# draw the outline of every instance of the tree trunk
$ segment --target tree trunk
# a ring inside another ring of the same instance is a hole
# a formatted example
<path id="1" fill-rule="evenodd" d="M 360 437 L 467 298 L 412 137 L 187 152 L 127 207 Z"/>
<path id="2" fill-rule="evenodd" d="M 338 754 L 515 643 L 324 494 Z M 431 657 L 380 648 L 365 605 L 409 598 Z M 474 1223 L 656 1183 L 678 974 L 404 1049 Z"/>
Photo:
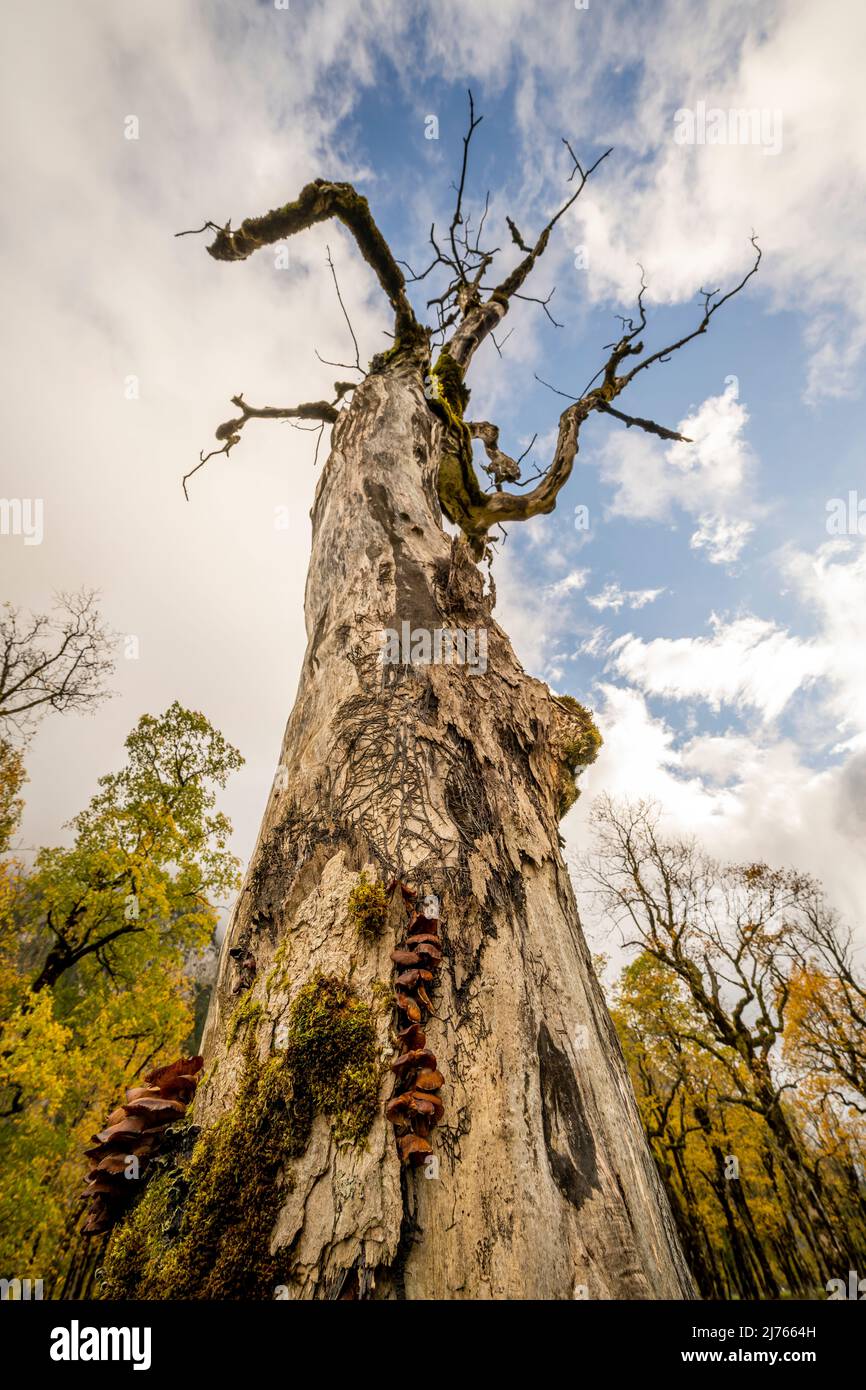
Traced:
<path id="1" fill-rule="evenodd" d="M 360 1145 L 336 1138 L 328 1114 L 316 1113 L 304 1149 L 290 1161 L 270 1247 L 285 1272 L 280 1297 L 476 1298 L 690 1298 L 694 1291 L 663 1190 L 642 1133 L 619 1045 L 594 976 L 557 838 L 576 720 L 573 711 L 522 670 L 505 635 L 491 618 L 492 599 L 465 543 L 443 532 L 436 482 L 442 426 L 425 398 L 419 360 L 398 351 L 364 381 L 333 429 L 332 451 L 317 489 L 305 606 L 308 644 L 296 702 L 285 733 L 279 772 L 224 947 L 204 1040 L 207 1069 L 196 1103 L 196 1123 L 207 1127 L 232 1111 L 250 1054 L 278 1056 L 297 993 L 317 976 L 341 978 L 372 1009 L 384 1066 L 375 1122 Z M 404 914 L 396 892 L 384 931 L 372 939 L 361 932 L 347 904 L 363 870 L 371 881 L 399 880 L 440 898 L 443 960 L 425 1033 L 443 1076 L 444 1117 L 430 1137 L 439 1172 L 402 1166 L 384 1107 L 393 1090 L 393 962 Z M 459 664 L 382 664 L 382 630 L 487 630 L 487 673 Z"/>

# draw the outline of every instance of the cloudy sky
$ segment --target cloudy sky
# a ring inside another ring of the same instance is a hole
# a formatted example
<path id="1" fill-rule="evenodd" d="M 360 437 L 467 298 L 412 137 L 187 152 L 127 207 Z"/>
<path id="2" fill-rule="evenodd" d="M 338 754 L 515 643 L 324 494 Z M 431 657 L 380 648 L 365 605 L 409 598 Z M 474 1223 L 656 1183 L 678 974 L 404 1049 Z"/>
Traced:
<path id="1" fill-rule="evenodd" d="M 196 475 L 185 503 L 180 482 L 241 390 L 252 403 L 286 405 L 327 395 L 336 373 L 314 355 L 344 360 L 350 347 L 325 260 L 330 246 L 364 359 L 386 346 L 387 315 L 376 284 L 347 237 L 333 224 L 292 240 L 287 265 L 266 253 L 240 266 L 219 265 L 179 230 L 265 212 L 318 176 L 353 180 L 366 195 L 397 256 L 422 263 L 430 220 L 449 215 L 470 86 L 484 120 L 472 145 L 470 204 L 477 212 L 490 189 L 489 227 L 508 257 L 507 213 L 532 238 L 561 199 L 570 167 L 563 136 L 587 162 L 615 147 L 553 239 L 535 283 L 563 327 L 555 328 L 535 304 L 517 305 L 500 359 L 488 343 L 472 367 L 473 415 L 498 421 L 504 449 L 547 463 L 562 402 L 533 376 L 575 393 L 591 378 L 646 272 L 650 347 L 678 337 L 698 320 L 698 290 L 731 286 L 750 264 L 753 231 L 765 251 L 759 276 L 714 319 L 710 334 L 641 378 L 623 408 L 681 429 L 695 443 L 671 445 L 595 416 L 584 431 L 578 465 L 554 515 L 512 528 L 495 561 L 500 617 L 528 669 L 595 708 L 606 746 L 565 826 L 571 857 L 586 844 L 587 807 L 596 792 L 659 798 L 670 830 L 696 831 L 720 855 L 795 865 L 821 875 L 838 906 L 855 920 L 866 895 L 866 479 L 861 388 L 866 330 L 866 12 L 858 0 L 658 0 L 651 5 L 623 0 L 435 0 L 209 0 L 7 1 L 3 16 L 3 243 L 6 413 L 0 494 L 45 501 L 43 544 L 0 536 L 4 597 L 43 610 L 56 589 L 100 588 L 105 616 L 138 657 L 119 660 L 114 698 L 90 718 L 49 718 L 30 747 L 25 846 L 58 841 L 139 715 L 178 700 L 206 712 L 248 759 L 226 797 L 242 858 L 251 850 L 304 653 L 302 603 L 314 474 L 312 437 L 282 425 L 251 424 L 239 449 Z"/>

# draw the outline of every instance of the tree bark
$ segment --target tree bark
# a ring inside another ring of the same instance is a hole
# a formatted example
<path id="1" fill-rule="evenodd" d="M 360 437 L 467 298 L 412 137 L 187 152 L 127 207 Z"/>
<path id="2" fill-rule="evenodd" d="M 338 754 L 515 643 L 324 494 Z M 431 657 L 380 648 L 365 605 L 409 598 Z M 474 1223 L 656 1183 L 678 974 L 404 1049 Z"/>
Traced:
<path id="1" fill-rule="evenodd" d="M 493 600 L 464 540 L 445 534 L 436 490 L 442 424 L 424 397 L 422 352 L 397 351 L 365 379 L 333 427 L 332 451 L 317 488 L 305 606 L 308 644 L 295 705 L 283 741 L 278 775 L 224 946 L 203 1045 L 208 1068 L 196 1102 L 196 1122 L 207 1127 L 232 1108 L 251 1038 L 260 1058 L 278 1047 L 293 1000 L 316 972 L 343 978 L 374 1009 L 384 1064 L 396 1056 L 389 1001 L 401 915 L 398 892 L 384 932 L 372 941 L 359 933 L 346 904 L 361 871 L 383 883 L 395 878 L 440 898 L 444 957 L 425 1033 L 443 1076 L 444 1117 L 431 1136 L 439 1177 L 400 1164 L 392 1127 L 383 1116 L 394 1074 L 383 1076 L 378 1116 L 363 1146 L 337 1143 L 326 1115 L 316 1115 L 306 1150 L 293 1163 L 271 1243 L 291 1268 L 287 1297 L 347 1297 L 477 1299 L 674 1298 L 695 1296 L 666 1198 L 646 1145 L 617 1038 L 592 971 L 557 833 L 574 716 L 542 683 L 525 674 L 491 612 Z M 487 629 L 487 673 L 458 664 L 382 665 L 381 632 L 413 628 Z M 257 1006 L 247 1030 L 231 1024 L 245 998 Z"/>

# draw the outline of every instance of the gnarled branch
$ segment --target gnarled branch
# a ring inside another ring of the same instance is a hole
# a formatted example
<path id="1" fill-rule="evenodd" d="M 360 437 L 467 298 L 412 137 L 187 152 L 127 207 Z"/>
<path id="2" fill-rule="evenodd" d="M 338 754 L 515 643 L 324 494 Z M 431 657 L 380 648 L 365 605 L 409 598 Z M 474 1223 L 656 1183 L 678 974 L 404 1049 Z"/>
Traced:
<path id="1" fill-rule="evenodd" d="M 211 256 L 222 261 L 244 260 L 260 247 L 284 240 L 318 223 L 334 218 L 342 222 L 353 235 L 361 253 L 376 275 L 395 313 L 395 331 L 398 340 L 421 341 L 424 336 L 407 297 L 403 273 L 373 218 L 367 200 L 348 183 L 327 181 L 319 179 L 303 188 L 297 199 L 258 217 L 245 219 L 234 232 L 229 225 L 219 230 L 207 249 Z"/>
<path id="2" fill-rule="evenodd" d="M 455 451 L 460 467 L 447 469 L 447 496 L 442 499 L 448 515 L 460 524 L 477 553 L 483 548 L 486 535 L 494 526 L 554 511 L 558 495 L 569 478 L 578 449 L 579 433 L 584 420 L 594 411 L 612 415 L 630 427 L 635 426 L 665 439 L 691 443 L 686 437 L 650 419 L 624 414 L 611 404 L 645 366 L 669 360 L 670 355 L 706 331 L 713 314 L 744 287 L 760 265 L 761 251 L 753 234 L 751 241 L 757 253 L 753 266 L 732 289 L 717 299 L 719 291 L 703 292 L 704 313 L 696 328 L 671 345 L 653 353 L 629 371 L 618 373 L 621 362 L 644 351 L 639 335 L 647 323 L 643 301 L 646 283 L 642 272 L 638 301 L 638 320 L 624 319 L 624 335 L 609 347 L 609 356 L 592 381 L 602 380 L 599 386 L 591 385 L 562 412 L 553 460 L 534 489 L 521 495 L 506 493 L 500 487 L 493 494 L 482 494 L 472 471 L 471 451 Z M 459 421 L 467 439 L 481 438 L 492 464 L 498 451 L 498 429 L 486 422 Z M 452 355 L 449 360 L 462 386 L 462 376 Z M 452 401 L 459 399 L 452 386 Z M 452 437 L 458 432 L 451 426 Z M 509 463 L 508 455 L 500 456 Z"/>
<path id="3" fill-rule="evenodd" d="M 495 481 L 497 488 L 501 488 L 503 482 L 517 482 L 521 476 L 520 463 L 501 451 L 498 446 L 499 428 L 489 421 L 466 421 L 466 426 L 472 438 L 478 439 L 483 443 L 489 462 L 485 470 Z"/>

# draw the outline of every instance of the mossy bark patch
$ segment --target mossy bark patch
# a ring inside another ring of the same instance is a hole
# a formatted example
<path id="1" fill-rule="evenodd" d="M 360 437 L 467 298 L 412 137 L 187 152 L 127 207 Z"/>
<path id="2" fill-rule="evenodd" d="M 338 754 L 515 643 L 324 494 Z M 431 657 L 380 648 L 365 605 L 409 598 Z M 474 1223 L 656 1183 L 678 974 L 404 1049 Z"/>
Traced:
<path id="1" fill-rule="evenodd" d="M 271 1234 L 291 1182 L 291 1160 L 305 1152 L 315 1114 L 327 1114 L 337 1143 L 363 1143 L 377 1114 L 381 1071 L 373 1010 L 336 977 L 315 975 L 302 988 L 290 1009 L 287 1050 L 261 1061 L 251 1034 L 247 1042 L 243 1072 L 234 1108 L 201 1134 L 189 1159 L 152 1178 L 127 1222 L 115 1231 L 106 1254 L 102 1283 L 103 1296 L 110 1299 L 272 1299 L 276 1284 L 291 1279 L 291 1254 L 287 1249 L 270 1255 Z"/>
<path id="2" fill-rule="evenodd" d="M 348 902 L 349 915 L 360 933 L 367 938 L 374 939 L 379 936 L 385 924 L 388 908 L 388 899 L 384 885 L 380 882 L 369 882 L 366 873 L 362 872 L 357 883 L 350 892 Z"/>
<path id="3" fill-rule="evenodd" d="M 367 1136 L 377 1114 L 382 1065 L 377 1045 L 375 1018 L 371 1007 L 356 997 L 346 983 L 333 976 L 316 975 L 301 989 L 290 1010 L 287 1054 L 297 1095 L 307 1098 L 311 1113 L 323 1113 L 329 1116 L 336 1141 L 359 1143 Z"/>
<path id="4" fill-rule="evenodd" d="M 561 740 L 558 751 L 560 765 L 557 796 L 557 812 L 561 819 L 578 799 L 580 793 L 575 780 L 581 772 L 595 761 L 602 744 L 603 740 L 590 711 L 573 697 L 566 695 L 556 696 L 558 704 L 565 707 L 572 718 L 568 732 Z"/>

